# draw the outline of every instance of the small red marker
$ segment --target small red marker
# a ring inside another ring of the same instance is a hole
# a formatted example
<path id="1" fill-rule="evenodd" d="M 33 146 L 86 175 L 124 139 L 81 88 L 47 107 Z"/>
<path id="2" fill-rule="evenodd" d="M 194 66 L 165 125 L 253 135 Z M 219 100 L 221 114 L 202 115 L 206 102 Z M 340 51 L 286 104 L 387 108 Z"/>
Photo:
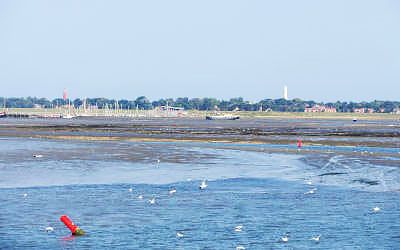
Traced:
<path id="1" fill-rule="evenodd" d="M 297 143 L 297 147 L 300 148 L 302 147 L 302 140 L 300 139 L 298 139 Z"/>
<path id="2" fill-rule="evenodd" d="M 66 215 L 62 215 L 60 218 L 60 219 L 70 230 L 73 235 L 78 235 L 76 236 L 84 235 L 85 233 L 85 232 L 73 223 Z"/>

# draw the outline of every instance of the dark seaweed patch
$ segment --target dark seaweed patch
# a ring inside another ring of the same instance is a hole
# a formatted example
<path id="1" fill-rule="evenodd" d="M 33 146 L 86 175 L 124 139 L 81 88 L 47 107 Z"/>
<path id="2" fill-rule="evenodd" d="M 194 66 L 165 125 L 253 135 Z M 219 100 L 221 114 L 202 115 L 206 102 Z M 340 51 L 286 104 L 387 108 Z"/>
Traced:
<path id="1" fill-rule="evenodd" d="M 317 176 L 322 176 L 320 177 L 324 176 L 339 175 L 343 175 L 348 173 L 340 172 L 327 172 L 329 173 L 324 173 Z"/>
<path id="2" fill-rule="evenodd" d="M 357 182 L 362 184 L 375 185 L 379 185 L 379 181 L 366 179 L 364 178 L 359 178 L 361 179 L 357 179 L 353 180 L 353 183 Z"/>

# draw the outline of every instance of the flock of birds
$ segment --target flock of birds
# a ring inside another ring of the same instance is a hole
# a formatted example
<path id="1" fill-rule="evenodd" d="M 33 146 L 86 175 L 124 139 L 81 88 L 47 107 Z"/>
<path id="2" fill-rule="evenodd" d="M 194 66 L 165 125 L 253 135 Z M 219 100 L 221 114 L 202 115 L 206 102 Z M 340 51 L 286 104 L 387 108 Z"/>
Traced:
<path id="1" fill-rule="evenodd" d="M 289 233 L 285 233 L 280 239 L 279 242 L 284 243 L 290 242 L 289 241 Z M 205 190 L 208 186 L 207 182 L 208 181 L 204 180 L 199 184 L 199 189 L 201 190 Z M 309 239 L 317 243 L 320 241 L 322 235 L 319 234 L 312 237 Z M 244 227 L 243 225 L 236 225 L 238 226 L 234 227 L 234 232 L 242 232 L 242 231 Z M 313 188 L 308 191 L 304 193 L 305 195 L 314 194 L 317 190 L 317 188 Z M 176 237 L 179 238 L 183 238 L 184 236 L 183 232 L 178 231 L 177 233 L 176 231 Z M 173 188 L 169 190 L 169 194 L 172 195 L 176 193 L 178 189 L 174 188 Z M 152 205 L 156 203 L 155 197 L 154 197 L 147 202 Z M 380 212 L 380 208 L 376 206 L 377 207 L 371 208 L 374 213 Z M 241 245 L 236 246 L 236 250 L 245 250 L 245 247 Z M 313 185 L 311 181 L 309 181 L 305 182 L 309 185 Z M 129 192 L 133 192 L 133 188 L 129 188 L 128 190 Z M 138 197 L 139 199 L 143 199 L 143 195 L 139 195 Z"/>
<path id="2" fill-rule="evenodd" d="M 280 239 L 279 242 L 284 243 L 285 243 L 289 242 L 289 237 L 290 239 L 289 233 L 285 233 Z M 208 186 L 207 182 L 208 181 L 204 180 L 199 184 L 199 189 L 201 190 L 205 190 Z M 317 235 L 312 237 L 309 239 L 317 243 L 321 240 L 321 235 Z M 313 194 L 317 191 L 317 188 L 313 188 L 308 191 L 304 193 L 304 195 L 308 195 Z M 243 225 L 238 225 L 234 228 L 234 232 L 242 232 L 243 228 Z M 182 238 L 184 237 L 184 233 L 180 231 L 176 231 L 176 237 L 178 238 Z M 153 197 L 147 201 L 151 205 L 152 205 L 156 204 L 156 200 L 155 197 Z M 178 192 L 176 188 L 173 188 L 169 190 L 169 195 L 173 195 Z M 377 213 L 381 211 L 381 207 L 375 206 L 377 207 L 372 208 L 372 212 Z M 49 226 L 44 229 L 48 233 L 54 232 L 54 228 Z M 241 245 L 236 246 L 236 250 L 245 250 L 245 247 Z M 44 156 L 40 154 L 34 154 L 33 157 L 36 158 L 41 158 Z M 143 201 L 144 197 L 141 193 L 140 193 L 137 198 Z M 313 184 L 312 181 L 306 181 L 306 184 L 311 185 Z M 134 189 L 130 188 L 129 187 L 128 192 L 132 193 Z M 25 192 L 23 195 L 24 199 L 25 198 L 29 195 Z M 157 159 L 157 164 L 159 164 L 161 160 Z"/>
<path id="3" fill-rule="evenodd" d="M 201 190 L 203 190 L 207 188 L 208 186 L 207 182 L 208 181 L 204 180 L 200 183 L 199 188 Z M 175 188 L 173 188 L 169 190 L 169 195 L 174 195 L 177 191 L 177 189 Z M 152 198 L 148 200 L 149 204 L 153 205 L 154 203 L 155 205 L 156 201 L 155 197 L 152 197 Z M 141 194 L 139 194 L 137 198 L 141 200 L 145 197 Z M 132 193 L 134 189 L 130 188 L 129 187 L 128 192 Z"/>

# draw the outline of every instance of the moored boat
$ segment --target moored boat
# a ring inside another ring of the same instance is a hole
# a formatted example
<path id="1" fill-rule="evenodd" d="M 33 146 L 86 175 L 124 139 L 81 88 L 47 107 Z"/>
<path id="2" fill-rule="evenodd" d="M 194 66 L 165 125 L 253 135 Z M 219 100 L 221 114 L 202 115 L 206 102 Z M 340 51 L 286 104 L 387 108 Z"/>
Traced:
<path id="1" fill-rule="evenodd" d="M 211 116 L 206 116 L 206 120 L 236 120 L 241 118 L 239 116 L 227 115 L 215 115 Z"/>

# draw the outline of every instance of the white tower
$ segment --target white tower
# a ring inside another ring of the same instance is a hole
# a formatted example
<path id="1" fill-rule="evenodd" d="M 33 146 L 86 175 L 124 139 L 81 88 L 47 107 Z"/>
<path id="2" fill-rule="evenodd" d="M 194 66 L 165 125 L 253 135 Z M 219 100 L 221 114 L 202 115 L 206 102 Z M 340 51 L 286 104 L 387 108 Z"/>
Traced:
<path id="1" fill-rule="evenodd" d="M 288 100 L 288 90 L 287 86 L 284 86 L 283 97 L 285 100 Z"/>

